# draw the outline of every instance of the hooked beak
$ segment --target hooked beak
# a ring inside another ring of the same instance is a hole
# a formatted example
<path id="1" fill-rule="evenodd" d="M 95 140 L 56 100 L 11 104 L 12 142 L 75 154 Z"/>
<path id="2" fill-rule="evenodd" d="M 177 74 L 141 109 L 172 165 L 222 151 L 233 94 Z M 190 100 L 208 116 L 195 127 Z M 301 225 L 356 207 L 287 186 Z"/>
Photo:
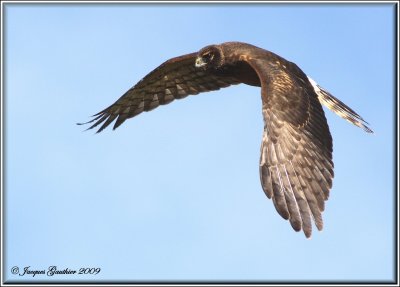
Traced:
<path id="1" fill-rule="evenodd" d="M 201 57 L 197 57 L 199 58 L 196 58 L 195 65 L 195 67 L 199 68 L 205 66 L 206 64 Z"/>

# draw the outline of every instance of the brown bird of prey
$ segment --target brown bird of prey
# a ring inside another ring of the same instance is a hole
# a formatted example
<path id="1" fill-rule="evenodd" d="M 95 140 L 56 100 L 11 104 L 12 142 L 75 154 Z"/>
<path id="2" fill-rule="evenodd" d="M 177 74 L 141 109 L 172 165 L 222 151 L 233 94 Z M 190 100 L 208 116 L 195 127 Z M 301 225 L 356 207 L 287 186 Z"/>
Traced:
<path id="1" fill-rule="evenodd" d="M 100 132 L 115 120 L 114 129 L 121 125 L 125 120 L 141 113 L 169 103 L 176 99 L 181 99 L 187 96 L 215 90 L 242 83 L 253 86 L 261 87 L 262 111 L 264 122 L 264 130 L 261 146 L 261 155 L 259 165 L 261 184 L 266 196 L 272 200 L 278 213 L 289 222 L 295 231 L 303 230 L 306 237 L 312 236 L 312 219 L 319 231 L 323 229 L 322 213 L 331 188 L 334 174 L 332 156 L 332 139 L 321 103 L 326 106 L 338 115 L 369 133 L 373 133 L 367 123 L 354 111 L 321 87 L 309 77 L 295 64 L 271 52 L 249 44 L 238 42 L 228 42 L 218 45 L 207 46 L 197 52 L 173 58 L 165 62 L 147 75 L 123 95 L 113 104 L 95 115 L 89 123 L 94 122 L 90 129 L 102 124 L 97 132 Z"/>

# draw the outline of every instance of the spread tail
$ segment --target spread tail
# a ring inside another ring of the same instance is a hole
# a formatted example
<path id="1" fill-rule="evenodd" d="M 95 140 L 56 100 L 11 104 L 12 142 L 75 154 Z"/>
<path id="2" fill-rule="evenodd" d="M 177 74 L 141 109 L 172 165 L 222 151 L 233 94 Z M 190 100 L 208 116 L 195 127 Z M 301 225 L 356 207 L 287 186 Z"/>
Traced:
<path id="1" fill-rule="evenodd" d="M 365 131 L 369 133 L 374 133 L 367 125 L 369 125 L 364 119 L 353 110 L 345 104 L 318 85 L 315 81 L 308 77 L 309 80 L 318 96 L 320 103 L 324 105 L 334 112 L 339 116 L 353 124 L 361 128 Z"/>

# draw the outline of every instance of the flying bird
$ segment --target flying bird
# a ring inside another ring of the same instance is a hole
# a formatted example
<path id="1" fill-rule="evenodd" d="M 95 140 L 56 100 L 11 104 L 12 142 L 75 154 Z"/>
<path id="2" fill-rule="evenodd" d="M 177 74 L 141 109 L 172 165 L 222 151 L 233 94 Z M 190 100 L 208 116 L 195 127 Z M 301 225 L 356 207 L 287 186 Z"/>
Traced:
<path id="1" fill-rule="evenodd" d="M 197 94 L 216 90 L 241 83 L 253 86 L 261 87 L 262 109 L 264 125 L 259 166 L 261 185 L 267 197 L 272 200 L 277 211 L 284 219 L 288 220 L 295 231 L 302 230 L 307 238 L 311 236 L 313 221 L 319 231 L 323 228 L 322 212 L 325 208 L 325 202 L 328 198 L 334 176 L 332 156 L 332 139 L 321 103 L 338 115 L 369 133 L 373 132 L 368 126 L 367 122 L 354 111 L 332 95 L 304 73 L 297 65 L 269 51 L 246 43 L 236 42 L 228 42 L 217 45 L 209 45 L 196 52 L 173 58 L 165 62 L 147 75 L 110 106 L 94 115 L 94 119 L 86 123 L 93 123 L 88 129 L 100 126 L 97 132 L 101 132 L 116 119 L 113 129 L 119 127 L 124 121 L 145 111 L 149 111 L 178 99 Z"/>

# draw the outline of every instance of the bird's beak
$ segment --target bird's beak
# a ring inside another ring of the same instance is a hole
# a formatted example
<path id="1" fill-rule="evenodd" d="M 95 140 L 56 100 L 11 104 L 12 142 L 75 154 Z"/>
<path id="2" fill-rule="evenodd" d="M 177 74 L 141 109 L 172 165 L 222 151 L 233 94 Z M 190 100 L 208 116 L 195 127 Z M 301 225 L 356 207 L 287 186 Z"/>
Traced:
<path id="1" fill-rule="evenodd" d="M 197 57 L 199 58 L 196 58 L 195 65 L 195 67 L 200 68 L 198 67 L 203 67 L 205 64 L 206 66 L 206 64 L 201 57 Z"/>

